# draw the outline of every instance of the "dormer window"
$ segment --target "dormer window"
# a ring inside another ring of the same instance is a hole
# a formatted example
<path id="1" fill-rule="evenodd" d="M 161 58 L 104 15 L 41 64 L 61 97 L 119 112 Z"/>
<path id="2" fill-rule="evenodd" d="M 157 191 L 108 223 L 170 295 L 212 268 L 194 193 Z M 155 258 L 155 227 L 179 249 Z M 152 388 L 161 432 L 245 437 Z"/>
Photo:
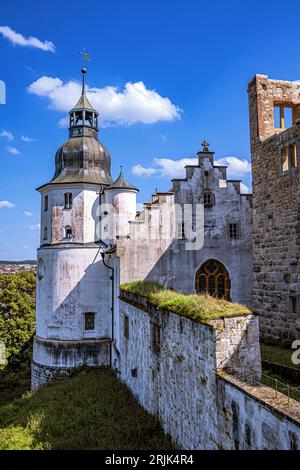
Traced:
<path id="1" fill-rule="evenodd" d="M 66 226 L 65 229 L 65 238 L 70 240 L 71 239 L 73 238 L 72 229 L 70 226 Z"/>
<path id="2" fill-rule="evenodd" d="M 64 208 L 67 209 L 71 209 L 72 207 L 72 193 L 65 193 L 64 196 L 64 205 L 65 203 Z"/>

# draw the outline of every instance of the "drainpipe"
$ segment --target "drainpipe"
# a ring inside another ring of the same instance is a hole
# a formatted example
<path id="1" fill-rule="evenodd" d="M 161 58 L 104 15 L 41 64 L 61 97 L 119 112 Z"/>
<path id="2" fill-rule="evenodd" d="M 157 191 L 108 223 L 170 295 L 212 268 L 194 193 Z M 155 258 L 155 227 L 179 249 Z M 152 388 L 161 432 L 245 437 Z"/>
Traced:
<path id="1" fill-rule="evenodd" d="M 102 251 L 101 254 L 104 266 L 111 270 L 111 276 L 110 278 L 112 282 L 111 300 L 112 304 L 111 310 L 112 316 L 112 329 L 111 333 L 112 339 L 111 337 L 110 352 L 110 367 L 112 367 L 112 348 L 114 340 L 114 268 L 108 265 L 105 261 L 105 252 Z"/>

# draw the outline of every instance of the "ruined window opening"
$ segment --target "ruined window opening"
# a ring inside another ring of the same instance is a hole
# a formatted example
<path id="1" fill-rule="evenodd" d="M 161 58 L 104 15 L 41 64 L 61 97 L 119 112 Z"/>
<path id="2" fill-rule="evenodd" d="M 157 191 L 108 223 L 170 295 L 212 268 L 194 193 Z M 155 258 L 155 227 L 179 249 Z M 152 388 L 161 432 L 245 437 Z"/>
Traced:
<path id="1" fill-rule="evenodd" d="M 240 231 L 239 224 L 237 223 L 229 223 L 228 226 L 228 238 L 231 239 L 239 239 L 240 237 Z"/>
<path id="2" fill-rule="evenodd" d="M 153 322 L 151 324 L 151 350 L 155 355 L 159 355 L 160 351 L 161 338 L 160 337 L 160 326 L 157 324 Z"/>
<path id="3" fill-rule="evenodd" d="M 65 205 L 64 208 L 67 209 L 71 209 L 72 207 L 72 193 L 65 193 L 64 196 L 65 201 Z"/>
<path id="4" fill-rule="evenodd" d="M 126 315 L 124 315 L 123 328 L 123 334 L 124 336 L 128 341 L 129 337 L 129 317 Z"/>
<path id="5" fill-rule="evenodd" d="M 283 130 L 292 127 L 295 123 L 295 107 L 291 105 L 277 104 L 278 105 L 274 105 L 274 128 Z"/>
<path id="6" fill-rule="evenodd" d="M 47 229 L 47 227 L 44 228 L 44 232 L 43 239 L 46 240 L 47 240 L 48 236 Z"/>
<path id="7" fill-rule="evenodd" d="M 203 197 L 203 203 L 205 208 L 208 208 L 212 207 L 214 203 L 213 196 L 211 192 L 204 192 Z"/>
<path id="8" fill-rule="evenodd" d="M 84 314 L 84 327 L 85 331 L 90 331 L 95 330 L 95 313 L 91 312 L 88 312 Z"/>
<path id="9" fill-rule="evenodd" d="M 289 170 L 288 151 L 288 147 L 284 147 L 282 150 L 281 157 L 282 171 L 285 172 Z"/>
<path id="10" fill-rule="evenodd" d="M 290 159 L 291 167 L 295 168 L 296 166 L 297 168 L 297 148 L 295 144 L 291 144 L 289 147 Z"/>
<path id="11" fill-rule="evenodd" d="M 299 450 L 298 439 L 295 433 L 289 431 L 290 443 L 290 450 Z"/>
<path id="12" fill-rule="evenodd" d="M 48 210 L 48 196 L 47 194 L 44 198 L 44 212 L 47 212 Z"/>
<path id="13" fill-rule="evenodd" d="M 298 300 L 297 296 L 290 296 L 289 303 L 289 309 L 290 313 L 295 314 L 299 313 L 298 312 Z"/>
<path id="14" fill-rule="evenodd" d="M 65 229 L 65 238 L 68 239 L 72 239 L 73 235 L 72 232 L 72 228 L 70 226 L 66 226 Z"/>

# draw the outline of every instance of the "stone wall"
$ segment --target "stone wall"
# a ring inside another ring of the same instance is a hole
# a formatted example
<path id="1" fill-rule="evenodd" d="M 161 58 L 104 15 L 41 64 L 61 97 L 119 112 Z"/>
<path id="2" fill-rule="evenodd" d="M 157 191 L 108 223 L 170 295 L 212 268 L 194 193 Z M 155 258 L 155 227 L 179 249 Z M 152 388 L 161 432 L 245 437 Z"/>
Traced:
<path id="1" fill-rule="evenodd" d="M 253 256 L 254 286 L 253 307 L 260 316 L 261 337 L 264 341 L 285 344 L 289 346 L 294 339 L 299 339 L 300 329 L 300 231 L 300 128 L 299 124 L 300 82 L 292 82 L 271 80 L 266 76 L 257 75 L 249 84 L 249 99 L 253 186 Z M 293 116 L 293 126 L 287 129 L 275 129 L 274 106 L 292 106 Z M 292 151 L 296 151 L 296 162 L 292 157 Z M 287 162 L 283 166 L 285 151 L 287 156 Z"/>
<path id="2" fill-rule="evenodd" d="M 247 396 L 246 392 L 232 384 L 226 379 L 220 376 L 220 371 L 235 372 L 228 377 L 247 375 L 259 378 L 261 371 L 261 364 L 258 337 L 258 318 L 254 315 L 241 316 L 211 320 L 204 325 L 172 313 L 163 313 L 148 303 L 146 299 L 121 291 L 119 329 L 118 340 L 116 346 L 115 365 L 122 381 L 126 383 L 145 409 L 158 417 L 165 431 L 170 434 L 176 443 L 184 449 L 214 449 L 254 448 L 272 448 L 272 442 L 265 443 L 258 431 L 257 417 L 260 413 L 264 415 L 263 422 L 267 424 L 275 422 L 277 427 L 282 425 L 282 432 L 278 438 L 279 448 L 287 448 L 290 431 L 300 440 L 300 425 L 293 422 L 289 416 L 280 411 L 274 406 L 256 398 L 253 386 L 253 413 L 245 429 L 245 422 L 239 420 L 248 414 Z M 248 445 L 246 439 L 249 433 L 257 438 Z M 238 418 L 232 411 L 232 407 L 239 407 Z M 237 431 L 239 444 L 235 443 Z"/>

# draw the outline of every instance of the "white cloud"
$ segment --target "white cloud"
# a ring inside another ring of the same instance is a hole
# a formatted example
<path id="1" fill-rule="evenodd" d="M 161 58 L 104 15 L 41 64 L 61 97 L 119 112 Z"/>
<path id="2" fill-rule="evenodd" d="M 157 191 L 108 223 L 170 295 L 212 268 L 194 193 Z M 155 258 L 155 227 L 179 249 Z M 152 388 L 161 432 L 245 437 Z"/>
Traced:
<path id="1" fill-rule="evenodd" d="M 32 47 L 40 49 L 46 51 L 55 52 L 55 45 L 50 41 L 44 41 L 44 42 L 37 38 L 33 36 L 26 38 L 21 34 L 15 31 L 7 26 L 0 26 L 0 33 L 14 45 L 18 45 L 24 47 Z"/>
<path id="2" fill-rule="evenodd" d="M 0 208 L 14 208 L 15 206 L 14 204 L 9 201 L 5 200 L 0 200 Z"/>
<path id="3" fill-rule="evenodd" d="M 21 136 L 21 140 L 27 143 L 30 143 L 35 141 L 36 140 L 27 136 Z"/>
<path id="4" fill-rule="evenodd" d="M 32 230 L 40 230 L 40 224 L 32 224 L 34 225 L 30 225 L 29 228 Z"/>
<path id="5" fill-rule="evenodd" d="M 12 133 L 9 131 L 3 130 L 1 131 L 0 132 L 0 137 L 3 137 L 10 141 L 14 139 L 14 137 Z"/>
<path id="6" fill-rule="evenodd" d="M 20 153 L 18 149 L 14 147 L 10 146 L 6 146 L 6 151 L 11 154 L 15 155 L 19 155 Z"/>
<path id="7" fill-rule="evenodd" d="M 240 185 L 241 193 L 244 194 L 250 194 L 251 192 L 251 190 L 245 183 L 241 182 Z"/>
<path id="8" fill-rule="evenodd" d="M 154 160 L 155 164 L 159 167 L 158 171 L 159 171 L 160 176 L 170 178 L 170 179 L 177 178 L 182 178 L 186 176 L 185 167 L 187 165 L 197 165 L 198 161 L 198 158 L 183 158 L 178 160 L 174 160 L 166 158 L 155 158 Z"/>
<path id="9" fill-rule="evenodd" d="M 137 123 L 151 124 L 160 121 L 172 121 L 180 118 L 181 110 L 178 106 L 174 105 L 168 97 L 162 97 L 154 90 L 148 89 L 142 81 L 133 83 L 129 82 L 125 84 L 124 89 L 120 91 L 117 87 L 111 86 L 107 86 L 103 88 L 87 88 L 87 95 L 93 105 L 101 114 L 101 120 L 100 124 L 104 126 L 115 124 L 122 125 L 131 125 Z M 43 76 L 27 87 L 29 92 L 41 97 L 46 97 L 50 100 L 49 109 L 61 111 L 69 111 L 77 102 L 81 93 L 81 84 L 75 81 L 71 81 L 64 83 L 58 78 Z M 60 126 L 68 125 L 65 118 L 60 120 Z"/>
<path id="10" fill-rule="evenodd" d="M 215 165 L 227 165 L 228 167 L 227 174 L 228 178 L 240 178 L 247 175 L 251 174 L 251 163 L 245 159 L 240 159 L 236 157 L 230 156 L 232 157 L 225 157 L 221 159 L 215 161 Z"/>
<path id="11" fill-rule="evenodd" d="M 131 170 L 133 174 L 139 177 L 147 177 L 155 175 L 158 171 L 158 170 L 152 167 L 145 167 L 142 165 L 138 164 L 138 165 L 133 166 Z"/>
<path id="12" fill-rule="evenodd" d="M 34 214 L 32 212 L 28 211 L 24 211 L 24 215 L 27 217 L 32 217 Z"/>

